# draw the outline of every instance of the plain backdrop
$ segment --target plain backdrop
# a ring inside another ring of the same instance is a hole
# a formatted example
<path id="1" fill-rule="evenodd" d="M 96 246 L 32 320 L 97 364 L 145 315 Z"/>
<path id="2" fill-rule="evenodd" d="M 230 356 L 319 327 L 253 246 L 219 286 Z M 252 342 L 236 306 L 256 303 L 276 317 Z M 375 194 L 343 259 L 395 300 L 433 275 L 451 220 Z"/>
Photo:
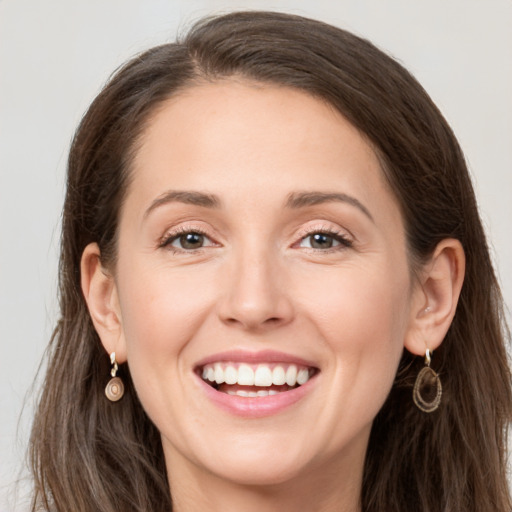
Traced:
<path id="1" fill-rule="evenodd" d="M 34 397 L 30 389 L 57 316 L 56 273 L 65 165 L 70 139 L 85 109 L 113 70 L 128 57 L 155 44 L 173 40 L 175 35 L 203 15 L 239 9 L 266 9 L 286 11 L 321 19 L 365 36 L 397 58 L 411 70 L 434 99 L 454 129 L 465 152 L 473 176 L 482 216 L 489 235 L 507 304 L 512 305 L 512 80 L 512 0 L 283 0 L 279 1 L 135 0 L 0 0 L 0 512 L 27 511 L 22 495 L 29 489 L 22 472 Z M 20 477 L 19 498 L 15 505 L 15 483 Z"/>

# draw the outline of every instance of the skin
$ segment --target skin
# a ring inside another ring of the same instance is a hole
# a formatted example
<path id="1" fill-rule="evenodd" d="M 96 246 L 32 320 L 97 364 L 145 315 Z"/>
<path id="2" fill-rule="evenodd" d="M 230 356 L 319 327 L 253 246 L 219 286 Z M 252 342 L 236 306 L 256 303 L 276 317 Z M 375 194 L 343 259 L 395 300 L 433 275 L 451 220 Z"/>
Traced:
<path id="1" fill-rule="evenodd" d="M 451 321 L 462 282 L 464 258 L 460 243 L 449 239 L 441 243 L 424 269 L 411 273 L 400 208 L 385 181 L 375 153 L 358 131 L 329 106 L 299 91 L 230 80 L 192 87 L 161 105 L 150 121 L 133 164 L 133 177 L 120 216 L 118 261 L 115 269 L 102 269 L 97 244 L 88 245 L 82 260 L 82 284 L 91 315 L 107 353 L 114 351 L 119 362 L 128 362 L 140 400 L 161 434 L 175 508 L 180 512 L 192 511 L 279 510 L 358 511 L 363 467 L 371 424 L 390 390 L 403 348 L 420 355 L 439 346 Z M 272 349 L 305 359 L 319 370 L 307 393 L 296 403 L 273 415 L 255 418 L 240 417 L 219 408 L 206 397 L 193 371 L 199 360 L 233 348 L 253 352 Z M 189 191 L 216 196 L 216 207 L 170 200 L 169 191 Z M 289 207 L 290 195 L 306 192 L 340 194 L 342 199 Z M 195 249 L 182 248 L 180 234 L 197 231 L 204 233 L 203 246 Z M 325 233 L 326 245 L 310 247 L 313 234 Z"/>

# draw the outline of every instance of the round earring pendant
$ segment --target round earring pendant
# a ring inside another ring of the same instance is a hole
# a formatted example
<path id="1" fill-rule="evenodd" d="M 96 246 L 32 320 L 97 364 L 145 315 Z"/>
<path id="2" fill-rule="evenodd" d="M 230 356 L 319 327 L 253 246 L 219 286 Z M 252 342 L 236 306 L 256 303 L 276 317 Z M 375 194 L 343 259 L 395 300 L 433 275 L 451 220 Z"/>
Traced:
<path id="1" fill-rule="evenodd" d="M 419 373 L 416 380 L 413 391 L 413 400 L 417 407 L 424 412 L 430 413 L 436 410 L 440 406 L 442 391 L 442 386 L 438 374 L 428 366 L 425 366 Z"/>
<path id="2" fill-rule="evenodd" d="M 121 399 L 124 394 L 124 385 L 122 381 L 119 377 L 113 377 L 108 383 L 105 388 L 105 395 L 110 401 L 115 402 Z"/>

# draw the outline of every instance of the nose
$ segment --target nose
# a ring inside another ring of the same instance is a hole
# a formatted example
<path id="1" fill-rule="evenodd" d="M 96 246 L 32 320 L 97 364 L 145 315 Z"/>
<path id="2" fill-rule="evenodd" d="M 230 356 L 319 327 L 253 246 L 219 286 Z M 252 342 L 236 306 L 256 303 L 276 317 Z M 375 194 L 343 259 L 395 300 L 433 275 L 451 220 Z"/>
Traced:
<path id="1" fill-rule="evenodd" d="M 229 325 L 253 331 L 262 331 L 289 323 L 293 318 L 294 312 L 289 290 L 286 284 L 285 270 L 278 258 L 265 251 L 245 251 L 231 261 L 226 270 L 228 275 L 224 284 L 224 293 L 218 307 L 219 314 L 221 321 Z"/>

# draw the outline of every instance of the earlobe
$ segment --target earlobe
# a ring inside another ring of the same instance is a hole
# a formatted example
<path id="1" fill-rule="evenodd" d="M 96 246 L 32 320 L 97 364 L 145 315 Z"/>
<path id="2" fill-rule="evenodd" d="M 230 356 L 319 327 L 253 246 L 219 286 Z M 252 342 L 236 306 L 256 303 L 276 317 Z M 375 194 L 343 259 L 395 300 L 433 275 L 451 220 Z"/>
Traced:
<path id="1" fill-rule="evenodd" d="M 127 360 L 122 325 L 122 321 L 115 281 L 112 275 L 102 267 L 99 246 L 95 243 L 91 243 L 84 250 L 81 261 L 81 287 L 94 326 L 107 353 L 115 352 L 117 361 L 121 363 Z"/>
<path id="2" fill-rule="evenodd" d="M 423 267 L 415 293 L 411 312 L 410 327 L 405 340 L 405 349 L 414 354 L 424 356 L 427 348 L 432 351 L 441 345 L 454 317 L 464 278 L 465 266 L 465 256 L 461 243 L 455 239 L 446 239 L 439 243 L 428 263 Z"/>

